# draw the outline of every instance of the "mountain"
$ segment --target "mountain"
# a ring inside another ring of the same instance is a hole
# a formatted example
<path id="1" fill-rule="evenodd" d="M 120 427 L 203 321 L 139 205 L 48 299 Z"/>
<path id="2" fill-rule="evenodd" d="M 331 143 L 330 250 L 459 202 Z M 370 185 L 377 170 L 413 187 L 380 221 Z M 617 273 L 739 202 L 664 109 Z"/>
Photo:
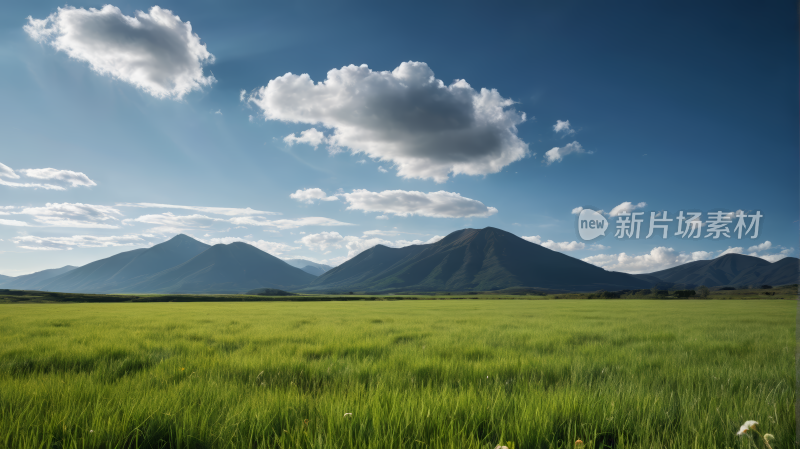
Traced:
<path id="1" fill-rule="evenodd" d="M 302 268 L 301 269 L 306 272 L 315 276 L 320 276 L 326 272 L 321 268 L 316 267 L 308 265 Z"/>
<path id="2" fill-rule="evenodd" d="M 125 287 L 120 292 L 153 293 L 239 293 L 255 289 L 266 288 L 286 290 L 304 286 L 315 280 L 314 276 L 292 266 L 277 258 L 246 243 L 236 242 L 227 245 L 219 244 L 211 247 L 189 260 Z"/>
<path id="3" fill-rule="evenodd" d="M 55 277 L 73 270 L 77 267 L 67 265 L 61 268 L 44 270 L 30 274 L 16 277 L 0 285 L 4 288 L 8 289 L 27 290 L 34 290 L 39 289 L 39 285 Z"/>
<path id="4" fill-rule="evenodd" d="M 167 241 L 149 248 L 138 249 L 121 253 L 102 260 L 96 261 L 53 278 L 38 285 L 37 289 L 52 291 L 86 293 L 109 293 L 127 291 L 127 287 L 157 273 L 185 262 L 208 249 L 209 245 L 204 244 L 185 235 L 180 234 Z"/>
<path id="5" fill-rule="evenodd" d="M 0 287 L 1 287 L 6 283 L 11 281 L 16 278 L 10 276 L 0 275 Z"/>
<path id="6" fill-rule="evenodd" d="M 306 271 L 310 273 L 318 276 L 332 269 L 332 267 L 324 264 L 317 263 L 303 259 L 287 259 L 283 261 L 297 268 L 304 269 L 309 266 L 315 268 L 320 269 L 317 271 Z"/>
<path id="7" fill-rule="evenodd" d="M 454 232 L 436 243 L 395 248 L 379 245 L 365 251 L 350 260 L 318 277 L 313 283 L 300 291 L 363 291 L 380 292 L 403 291 L 460 291 L 477 290 L 484 291 L 515 287 L 528 287 L 582 291 L 650 288 L 651 284 L 627 274 L 608 271 L 558 252 L 553 251 L 496 228 L 487 227 L 483 229 L 466 229 Z"/>
<path id="8" fill-rule="evenodd" d="M 657 278 L 663 281 L 690 286 L 697 286 L 704 285 L 708 287 L 727 286 L 743 286 L 768 284 L 773 286 L 798 283 L 798 273 L 800 269 L 800 259 L 788 257 L 772 263 L 757 257 L 738 254 L 728 254 L 712 260 L 705 260 L 690 262 L 679 266 L 645 275 Z"/>

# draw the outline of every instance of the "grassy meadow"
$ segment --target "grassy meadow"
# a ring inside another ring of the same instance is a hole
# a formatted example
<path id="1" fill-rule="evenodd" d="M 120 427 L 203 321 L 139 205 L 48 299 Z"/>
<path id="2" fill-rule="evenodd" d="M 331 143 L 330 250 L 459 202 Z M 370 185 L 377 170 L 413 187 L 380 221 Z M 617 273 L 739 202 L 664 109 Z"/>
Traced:
<path id="1" fill-rule="evenodd" d="M 498 300 L 451 300 L 446 301 L 10 304 L 0 306 L 0 447 L 19 448 L 453 448 L 494 448 L 499 442 L 514 448 L 574 448 L 578 438 L 589 448 L 745 448 L 748 441 L 734 436 L 740 425 L 750 419 L 760 422 L 762 430 L 774 434 L 773 449 L 795 447 L 795 343 L 796 301 Z"/>

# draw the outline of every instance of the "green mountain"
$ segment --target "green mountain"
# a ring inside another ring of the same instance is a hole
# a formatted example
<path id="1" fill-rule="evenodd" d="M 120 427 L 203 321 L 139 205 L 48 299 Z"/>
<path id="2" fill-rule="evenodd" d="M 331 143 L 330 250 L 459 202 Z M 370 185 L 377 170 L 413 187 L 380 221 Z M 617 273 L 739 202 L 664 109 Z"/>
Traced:
<path id="1" fill-rule="evenodd" d="M 300 291 L 338 292 L 349 291 L 389 292 L 396 291 L 460 291 L 477 290 L 484 291 L 515 287 L 525 287 L 579 291 L 610 290 L 649 288 L 649 283 L 624 273 L 611 272 L 574 258 L 548 249 L 496 228 L 487 227 L 483 229 L 466 229 L 454 232 L 436 243 L 398 248 L 390 248 L 380 245 L 367 250 L 350 260 L 318 277 L 313 283 Z"/>
<path id="2" fill-rule="evenodd" d="M 110 293 L 126 291 L 128 286 L 169 268 L 176 266 L 189 260 L 206 250 L 209 246 L 185 235 L 180 234 L 167 241 L 149 248 L 138 249 L 121 253 L 102 260 L 96 261 L 53 278 L 37 285 L 37 289 L 52 291 L 84 293 Z"/>
<path id="3" fill-rule="evenodd" d="M 154 293 L 240 293 L 255 289 L 266 288 L 286 290 L 305 286 L 314 280 L 314 276 L 294 267 L 275 257 L 250 245 L 240 242 L 235 242 L 227 245 L 219 244 L 211 247 L 186 262 L 168 269 L 135 283 L 126 286 L 121 292 Z"/>
<path id="4" fill-rule="evenodd" d="M 60 268 L 44 270 L 30 274 L 12 278 L 8 281 L 2 284 L 2 287 L 7 289 L 30 290 L 37 290 L 41 284 L 55 277 L 73 270 L 77 267 L 68 265 Z"/>
<path id="5" fill-rule="evenodd" d="M 708 287 L 729 286 L 748 286 L 755 285 L 760 286 L 766 284 L 775 286 L 798 283 L 798 272 L 800 268 L 800 259 L 788 257 L 772 263 L 757 257 L 737 254 L 728 254 L 712 260 L 706 260 L 690 262 L 679 266 L 645 275 L 654 277 L 666 282 L 685 285 L 690 287 L 704 285 Z"/>

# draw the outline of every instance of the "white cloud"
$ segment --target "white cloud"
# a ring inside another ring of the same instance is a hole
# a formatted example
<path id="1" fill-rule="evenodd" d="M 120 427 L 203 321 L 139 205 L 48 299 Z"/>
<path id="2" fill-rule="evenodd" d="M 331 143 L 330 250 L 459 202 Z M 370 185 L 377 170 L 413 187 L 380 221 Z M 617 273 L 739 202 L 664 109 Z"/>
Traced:
<path id="1" fill-rule="evenodd" d="M 611 247 L 607 246 L 597 243 L 593 243 L 595 244 L 591 244 L 589 248 L 591 250 L 605 250 L 610 248 Z"/>
<path id="2" fill-rule="evenodd" d="M 198 214 L 178 216 L 170 212 L 159 214 L 154 214 L 144 215 L 132 220 L 126 220 L 126 223 L 133 221 L 143 223 L 152 224 L 174 230 L 178 230 L 198 228 L 206 228 L 217 222 L 224 222 L 224 219 L 214 218 Z M 165 229 L 159 230 L 164 231 Z"/>
<path id="3" fill-rule="evenodd" d="M 556 242 L 552 240 L 543 241 L 539 235 L 535 235 L 533 236 L 522 236 L 521 238 L 530 242 L 538 244 L 546 248 L 556 251 L 564 252 L 565 251 L 572 251 L 585 249 L 586 245 L 582 242 L 573 241 L 569 242 Z"/>
<path id="4" fill-rule="evenodd" d="M 443 236 L 435 235 L 425 242 L 427 244 L 435 243 L 439 241 L 445 237 L 446 236 Z"/>
<path id="5" fill-rule="evenodd" d="M 0 178 L 4 177 L 12 179 L 19 179 L 19 175 L 16 174 L 13 169 L 1 163 L 0 164 Z"/>
<path id="6" fill-rule="evenodd" d="M 388 220 L 389 219 L 388 215 L 384 215 L 386 214 L 382 215 L 376 216 L 376 219 L 384 220 Z"/>
<path id="7" fill-rule="evenodd" d="M 580 214 L 580 213 L 584 208 L 579 206 L 579 207 L 574 208 L 571 213 L 574 214 Z"/>
<path id="8" fill-rule="evenodd" d="M 252 236 L 245 236 L 244 238 L 234 237 L 225 237 L 206 239 L 197 239 L 202 242 L 211 245 L 223 244 L 227 245 L 231 243 L 238 242 L 246 243 L 274 256 L 279 256 L 286 252 L 288 252 L 299 249 L 299 247 L 294 247 L 286 244 L 261 240 L 252 240 Z"/>
<path id="9" fill-rule="evenodd" d="M 554 147 L 546 152 L 544 161 L 549 165 L 555 162 L 559 162 L 566 156 L 570 154 L 582 154 L 580 153 L 592 154 L 592 151 L 586 151 L 579 142 L 575 141 L 562 147 Z"/>
<path id="10" fill-rule="evenodd" d="M 283 141 L 292 147 L 295 143 L 305 143 L 312 146 L 316 149 L 318 146 L 326 141 L 324 133 L 314 128 L 309 129 L 301 132 L 299 137 L 293 133 L 283 138 Z"/>
<path id="11" fill-rule="evenodd" d="M 222 114 L 221 109 L 219 109 L 214 113 L 217 115 L 223 115 L 223 112 Z"/>
<path id="12" fill-rule="evenodd" d="M 203 76 L 203 63 L 214 63 L 214 57 L 200 41 L 199 35 L 193 33 L 190 22 L 183 22 L 169 10 L 154 5 L 148 13 L 137 11 L 134 17 L 126 16 L 116 6 L 106 5 L 99 10 L 92 8 L 88 10 L 66 6 L 44 19 L 28 18 L 28 24 L 23 27 L 30 37 L 38 42 L 47 43 L 75 59 L 87 62 L 95 72 L 125 81 L 158 98 L 169 98 L 180 99 L 189 92 L 209 86 L 216 81 L 214 76 Z"/>
<path id="13" fill-rule="evenodd" d="M 358 160 L 357 163 L 361 164 L 365 164 L 366 163 L 366 159 L 360 159 L 362 160 Z"/>
<path id="14" fill-rule="evenodd" d="M 741 247 L 728 247 L 727 249 L 720 252 L 719 256 L 722 256 L 728 254 L 743 254 L 743 248 Z"/>
<path id="15" fill-rule="evenodd" d="M 379 166 L 378 169 L 379 172 L 384 173 L 388 173 L 388 170 L 383 168 L 382 166 Z"/>
<path id="16" fill-rule="evenodd" d="M 315 200 L 324 201 L 337 201 L 339 198 L 336 196 L 328 196 L 322 189 L 316 188 L 310 188 L 306 189 L 299 189 L 294 193 L 290 194 L 290 198 L 294 199 L 298 201 L 303 202 L 307 204 L 313 204 Z"/>
<path id="17" fill-rule="evenodd" d="M 16 220 L 0 219 L 0 225 L 13 226 L 25 226 L 23 227 L 31 226 L 27 223 L 22 221 Z"/>
<path id="18" fill-rule="evenodd" d="M 297 75 L 289 73 L 274 79 L 250 95 L 247 99 L 263 110 L 265 119 L 324 126 L 335 131 L 328 138 L 329 151 L 334 153 L 343 148 L 384 161 L 391 161 L 398 169 L 398 175 L 407 178 L 433 179 L 437 182 L 445 182 L 451 174 L 483 175 L 498 172 L 504 167 L 528 155 L 528 145 L 517 136 L 517 125 L 525 121 L 525 115 L 511 108 L 514 102 L 501 96 L 496 90 L 483 89 L 477 91 L 462 79 L 447 85 L 437 79 L 427 64 L 420 62 L 405 62 L 392 71 L 373 72 L 365 65 L 352 65 L 329 71 L 326 80 L 315 84 L 308 74 Z"/>
<path id="19" fill-rule="evenodd" d="M 44 184 L 40 183 L 18 182 L 12 182 L 1 178 L 20 179 L 20 176 L 12 169 L 4 164 L 0 163 L 0 185 L 12 187 L 35 188 L 63 191 L 68 187 L 73 187 L 84 186 L 89 187 L 96 186 L 96 183 L 83 173 L 67 170 L 60 170 L 51 168 L 33 169 L 21 169 L 16 171 L 30 178 L 55 182 L 55 184 L 50 183 Z"/>
<path id="20" fill-rule="evenodd" d="M 35 221 L 44 226 L 53 227 L 95 228 L 114 229 L 120 227 L 109 222 L 118 221 L 122 215 L 120 211 L 110 206 L 97 205 L 78 203 L 46 203 L 46 206 L 34 207 L 25 207 L 13 214 L 31 215 Z"/>
<path id="21" fill-rule="evenodd" d="M 232 224 L 239 225 L 265 226 L 270 227 L 275 227 L 282 230 L 287 229 L 292 229 L 304 226 L 350 226 L 354 224 L 341 222 L 336 220 L 323 217 L 308 217 L 292 220 L 288 219 L 272 220 L 267 220 L 260 217 L 235 217 L 229 220 Z"/>
<path id="22" fill-rule="evenodd" d="M 337 232 L 322 232 L 322 233 L 306 235 L 295 243 L 301 243 L 311 250 L 320 251 L 325 251 L 329 248 L 341 248 L 341 244 L 345 239 Z"/>
<path id="23" fill-rule="evenodd" d="M 97 184 L 89 178 L 84 173 L 67 170 L 59 170 L 51 168 L 45 168 L 41 169 L 24 169 L 18 170 L 28 177 L 44 180 L 59 181 L 70 184 L 71 187 L 85 186 L 87 187 L 96 186 Z"/>
<path id="24" fill-rule="evenodd" d="M 253 122 L 254 120 L 254 119 L 253 115 L 248 115 L 248 120 L 249 122 Z"/>
<path id="25" fill-rule="evenodd" d="M 622 213 L 630 213 L 635 210 L 646 206 L 646 202 L 641 202 L 637 204 L 634 204 L 630 202 L 623 202 L 612 209 L 609 214 L 611 216 L 618 216 Z"/>
<path id="26" fill-rule="evenodd" d="M 556 123 L 553 127 L 554 131 L 557 133 L 561 132 L 565 134 L 572 134 L 576 131 L 572 129 L 569 120 L 563 121 L 559 120 L 558 119 Z"/>
<path id="27" fill-rule="evenodd" d="M 85 235 L 77 235 L 69 237 L 47 237 L 25 236 L 15 237 L 13 240 L 20 248 L 32 250 L 69 250 L 77 248 L 115 247 L 122 246 L 143 245 L 147 242 L 141 237 L 153 237 L 152 235 L 146 234 L 134 235 L 111 236 L 105 237 Z"/>
<path id="28" fill-rule="evenodd" d="M 672 248 L 662 247 L 655 247 L 650 252 L 640 255 L 629 255 L 625 253 L 613 254 L 600 254 L 587 257 L 582 260 L 610 271 L 619 271 L 633 274 L 642 273 L 648 273 L 662 270 L 676 266 L 685 263 L 698 260 L 706 260 L 712 258 L 712 253 L 704 251 L 696 251 L 689 254 L 685 253 L 679 253 Z"/>
<path id="29" fill-rule="evenodd" d="M 764 251 L 769 249 L 772 247 L 772 243 L 770 241 L 766 241 L 762 243 L 754 246 L 752 246 L 747 250 L 750 252 L 755 252 Z"/>
<path id="30" fill-rule="evenodd" d="M 117 203 L 116 206 L 123 207 L 152 208 L 164 208 L 190 210 L 206 213 L 229 216 L 269 215 L 282 215 L 279 213 L 266 211 L 254 210 L 250 208 L 234 208 L 210 207 L 174 205 L 151 203 Z"/>
<path id="31" fill-rule="evenodd" d="M 240 92 L 239 97 L 241 102 L 244 102 L 246 97 L 246 90 L 242 89 Z"/>
<path id="32" fill-rule="evenodd" d="M 366 212 L 378 212 L 400 216 L 418 215 L 427 217 L 448 218 L 487 217 L 498 212 L 496 208 L 486 206 L 479 201 L 464 197 L 457 193 L 442 191 L 425 193 L 416 191 L 390 190 L 379 192 L 373 192 L 362 189 L 358 189 L 350 193 L 341 194 L 349 205 L 347 210 L 360 210 Z"/>

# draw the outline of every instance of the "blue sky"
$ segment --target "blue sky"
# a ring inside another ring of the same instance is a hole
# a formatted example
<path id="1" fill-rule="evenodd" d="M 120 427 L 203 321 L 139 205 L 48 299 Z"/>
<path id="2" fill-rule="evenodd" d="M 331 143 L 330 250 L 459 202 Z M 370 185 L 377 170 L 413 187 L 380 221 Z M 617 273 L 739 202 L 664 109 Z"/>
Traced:
<path id="1" fill-rule="evenodd" d="M 305 258 L 334 265 L 377 243 L 395 246 L 428 242 L 461 228 L 497 227 L 608 269 L 643 273 L 732 251 L 771 259 L 798 255 L 798 27 L 795 3 L 583 2 L 476 3 L 384 2 L 166 2 L 98 3 L 29 2 L 0 5 L 0 95 L 5 106 L 0 113 L 0 274 L 14 276 L 69 264 L 80 265 L 127 250 L 159 243 L 181 232 L 210 243 L 249 242 L 281 258 Z M 762 213 L 758 238 L 679 238 L 675 222 L 666 238 L 616 239 L 612 233 L 587 243 L 577 234 L 575 207 L 601 209 L 607 214 L 627 202 L 645 213 L 666 210 L 670 219 L 684 211 Z"/>

